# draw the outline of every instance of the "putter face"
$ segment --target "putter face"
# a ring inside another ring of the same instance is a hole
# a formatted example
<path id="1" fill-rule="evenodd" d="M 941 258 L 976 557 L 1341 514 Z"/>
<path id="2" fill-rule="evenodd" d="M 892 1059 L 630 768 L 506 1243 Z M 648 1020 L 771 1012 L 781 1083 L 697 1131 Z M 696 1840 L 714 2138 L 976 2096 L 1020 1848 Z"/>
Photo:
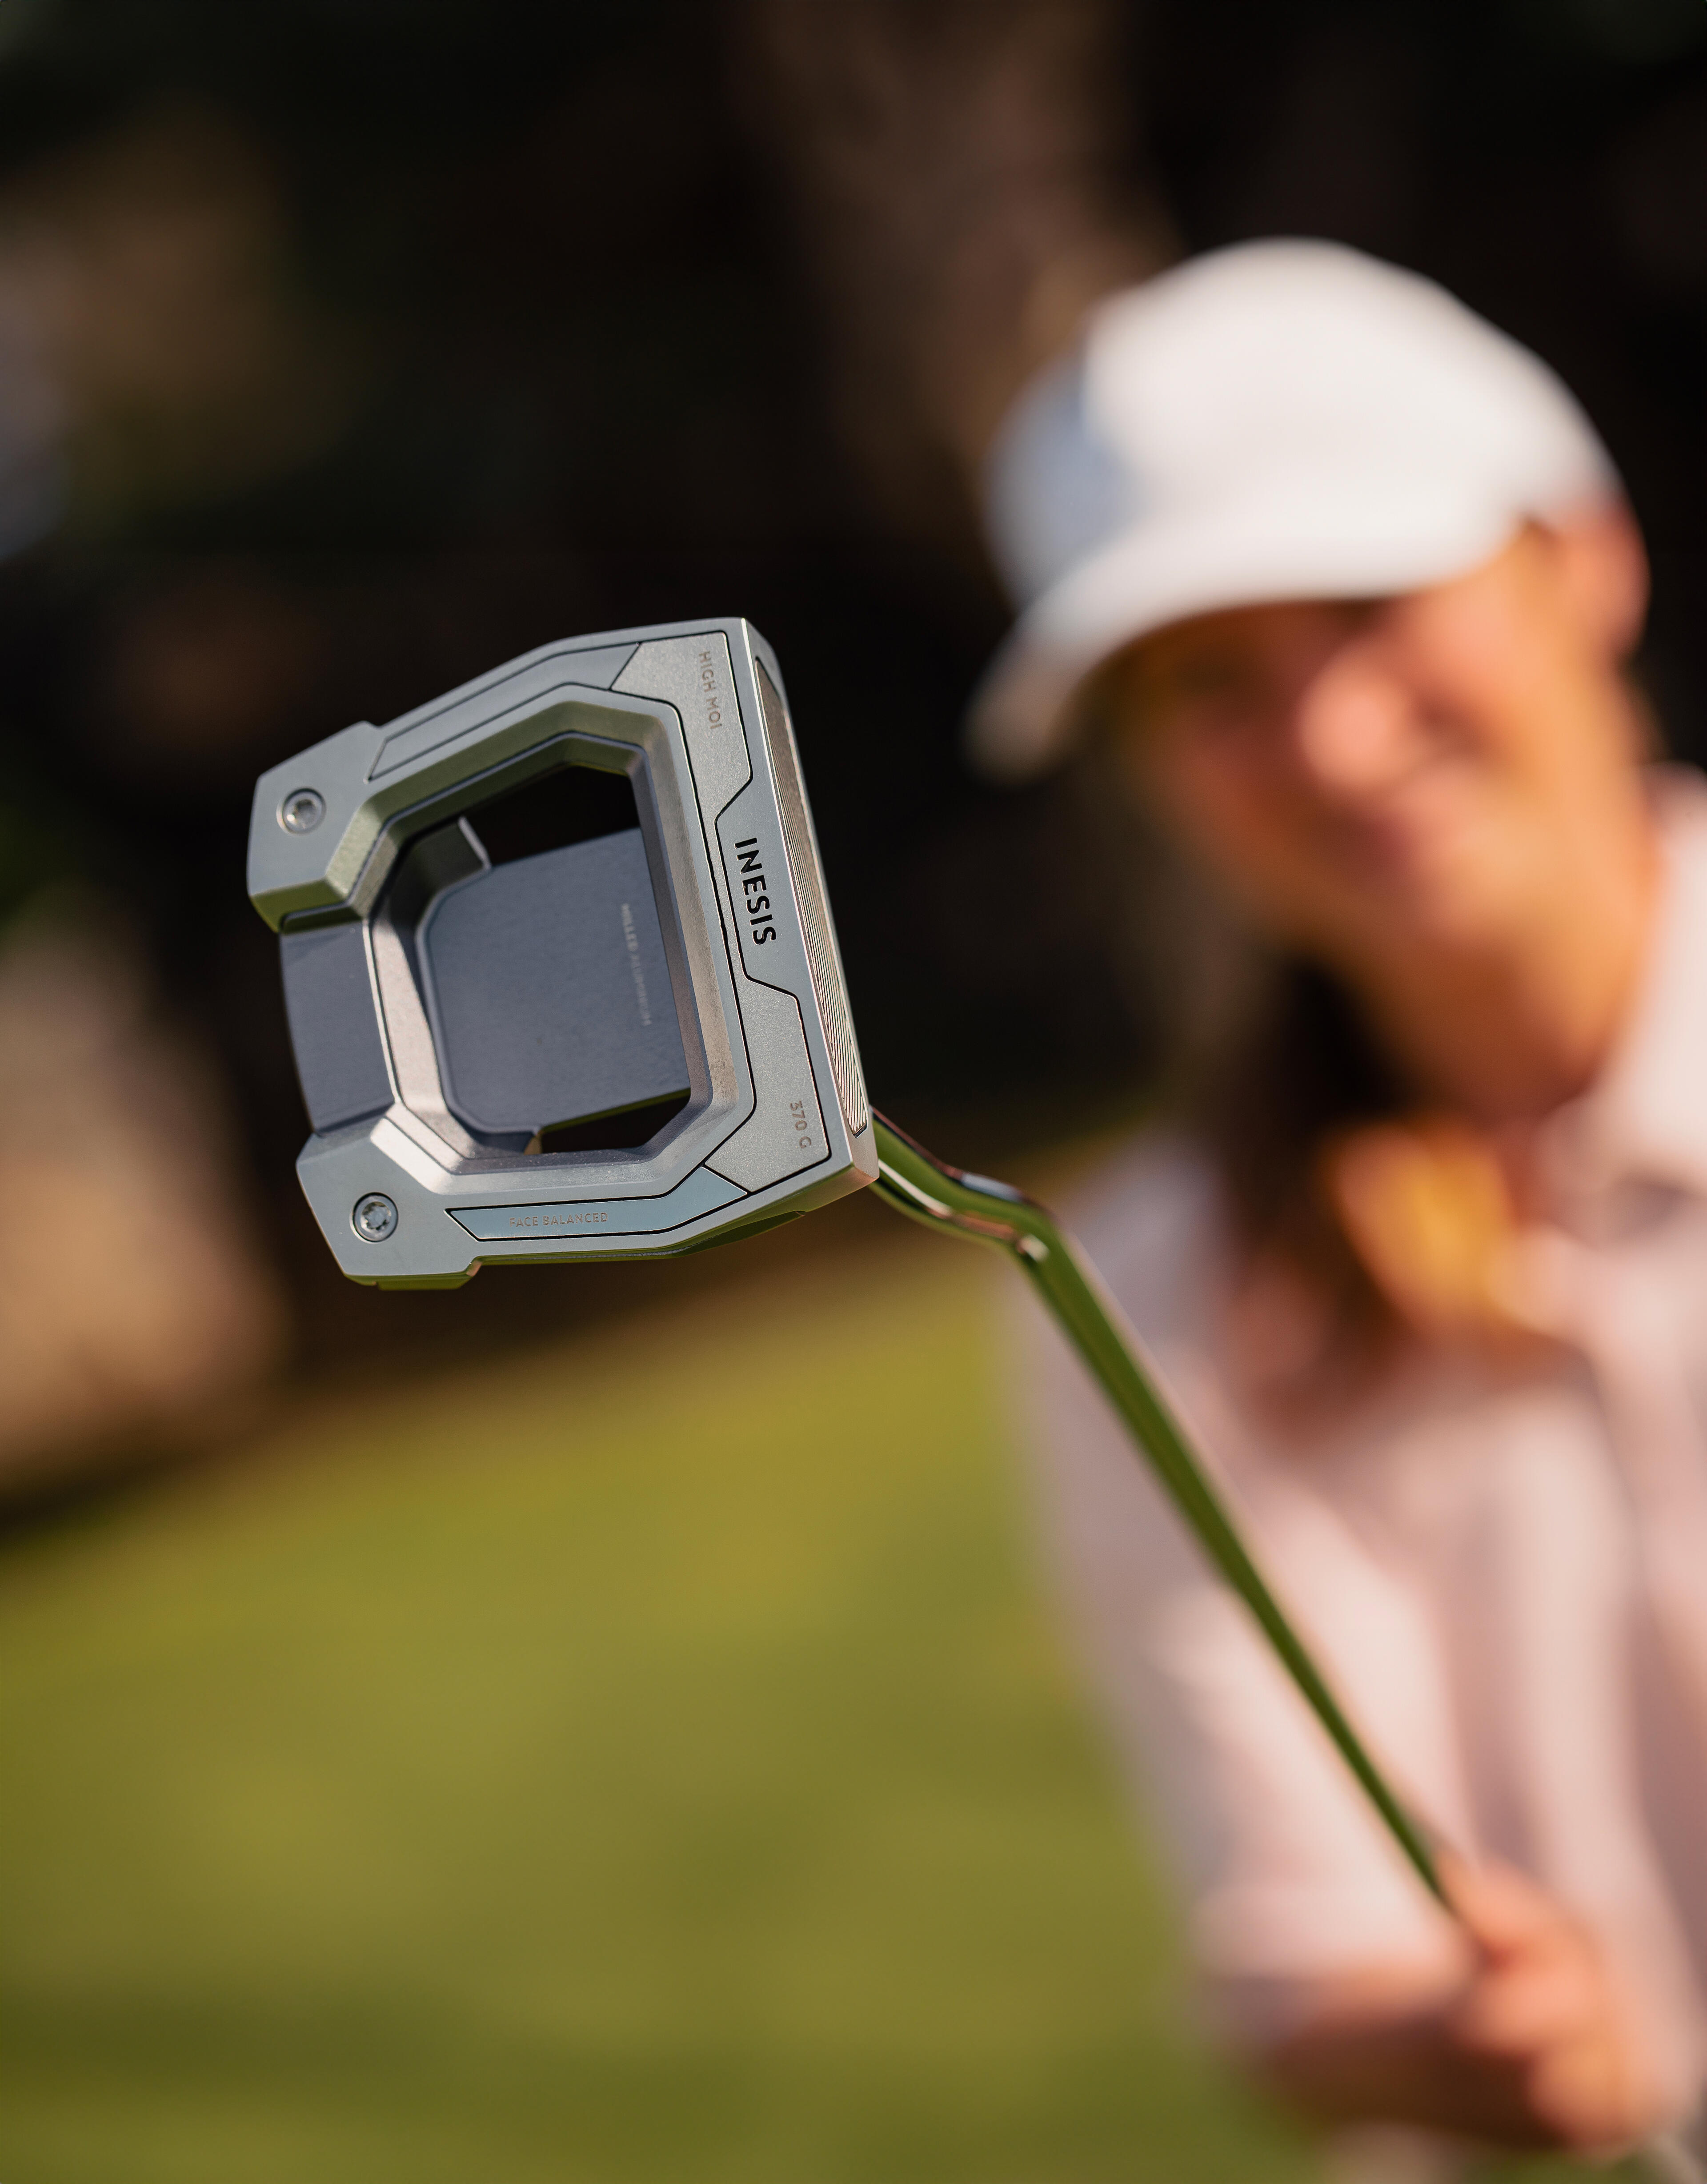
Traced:
<path id="1" fill-rule="evenodd" d="M 738 618 L 610 632 L 541 649 L 381 727 L 361 723 L 308 749 L 258 783 L 249 839 L 248 891 L 280 939 L 292 1041 L 313 1131 L 297 1164 L 305 1193 L 339 1264 L 352 1279 L 383 1286 L 456 1286 L 485 1263 L 619 1258 L 682 1252 L 772 1225 L 872 1181 L 878 1172 L 871 1123 L 809 808 L 775 655 Z"/>

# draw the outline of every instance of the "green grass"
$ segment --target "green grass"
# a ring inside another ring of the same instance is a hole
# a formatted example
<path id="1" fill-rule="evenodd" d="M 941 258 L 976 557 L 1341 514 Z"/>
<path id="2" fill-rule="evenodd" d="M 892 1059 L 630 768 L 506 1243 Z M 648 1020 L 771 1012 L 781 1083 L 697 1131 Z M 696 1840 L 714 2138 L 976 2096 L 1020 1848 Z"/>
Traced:
<path id="1" fill-rule="evenodd" d="M 609 2184 L 675 2179 L 733 2184 L 1021 2184 L 1307 2177 L 1308 2150 L 1237 2092 L 1194 2037 L 1173 1926 L 1087 1725 L 1030 1568 L 1019 1494 L 990 1382 L 993 1265 L 924 1237 L 836 1266 L 731 1256 L 712 1298 L 490 1372 L 321 1407 L 213 1481 L 183 1483 L 9 1551 L 4 1607 L 7 1907 L 1 2176 L 17 2184 Z"/>

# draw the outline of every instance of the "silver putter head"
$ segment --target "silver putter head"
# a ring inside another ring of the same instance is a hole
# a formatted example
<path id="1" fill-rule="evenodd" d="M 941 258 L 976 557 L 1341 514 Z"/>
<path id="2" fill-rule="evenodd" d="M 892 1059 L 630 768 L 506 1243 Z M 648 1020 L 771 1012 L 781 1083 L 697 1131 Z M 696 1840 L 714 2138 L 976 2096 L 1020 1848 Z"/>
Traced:
<path id="1" fill-rule="evenodd" d="M 309 1201 L 344 1273 L 379 1286 L 456 1286 L 487 1262 L 625 1258 L 683 1252 L 770 1226 L 874 1181 L 879 1171 L 873 1129 L 809 808 L 775 655 L 743 620 L 728 619 L 607 632 L 542 648 L 382 727 L 349 727 L 261 777 L 252 811 L 247 885 L 257 910 L 281 935 L 287 1017 L 312 1131 L 297 1167 Z"/>

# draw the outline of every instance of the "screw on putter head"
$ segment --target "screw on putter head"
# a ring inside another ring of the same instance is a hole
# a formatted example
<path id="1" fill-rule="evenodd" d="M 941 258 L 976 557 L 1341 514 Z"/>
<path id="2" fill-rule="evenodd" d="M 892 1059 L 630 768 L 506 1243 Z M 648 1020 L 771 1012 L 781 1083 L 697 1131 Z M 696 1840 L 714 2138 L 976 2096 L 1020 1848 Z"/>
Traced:
<path id="1" fill-rule="evenodd" d="M 1243 1598 L 1409 1861 L 1437 1897 L 1442 1889 L 1427 1841 L 1385 1780 L 1258 1569 L 1210 1476 L 1154 1387 L 1113 1305 L 1052 1217 L 1007 1186 L 946 1167 L 870 1112 L 779 666 L 758 633 L 736 619 L 602 633 L 534 652 L 381 727 L 360 723 L 298 755 L 257 784 L 249 846 L 249 893 L 281 939 L 290 1034 L 313 1128 L 298 1169 L 311 1207 L 346 1273 L 381 1287 L 458 1286 L 485 1263 L 625 1258 L 690 1251 L 764 1228 L 865 1185 L 909 1217 L 1005 1251 L 1032 1282 L 1105 1391 L 1209 1556 Z"/>

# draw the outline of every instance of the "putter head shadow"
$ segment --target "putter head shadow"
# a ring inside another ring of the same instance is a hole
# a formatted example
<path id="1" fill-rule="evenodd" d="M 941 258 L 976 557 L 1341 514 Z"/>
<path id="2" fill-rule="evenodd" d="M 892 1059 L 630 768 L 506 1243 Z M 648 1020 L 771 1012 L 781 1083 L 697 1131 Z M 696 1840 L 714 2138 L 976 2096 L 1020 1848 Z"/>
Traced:
<path id="1" fill-rule="evenodd" d="M 776 656 L 738 617 L 602 633 L 540 649 L 381 727 L 362 722 L 311 747 L 259 779 L 251 818 L 247 886 L 255 907 L 279 933 L 292 1042 L 313 1131 L 297 1164 L 309 1202 L 346 1274 L 381 1286 L 457 1286 L 484 1264 L 681 1253 L 776 1224 L 876 1179 L 876 1141 L 809 807 Z"/>

